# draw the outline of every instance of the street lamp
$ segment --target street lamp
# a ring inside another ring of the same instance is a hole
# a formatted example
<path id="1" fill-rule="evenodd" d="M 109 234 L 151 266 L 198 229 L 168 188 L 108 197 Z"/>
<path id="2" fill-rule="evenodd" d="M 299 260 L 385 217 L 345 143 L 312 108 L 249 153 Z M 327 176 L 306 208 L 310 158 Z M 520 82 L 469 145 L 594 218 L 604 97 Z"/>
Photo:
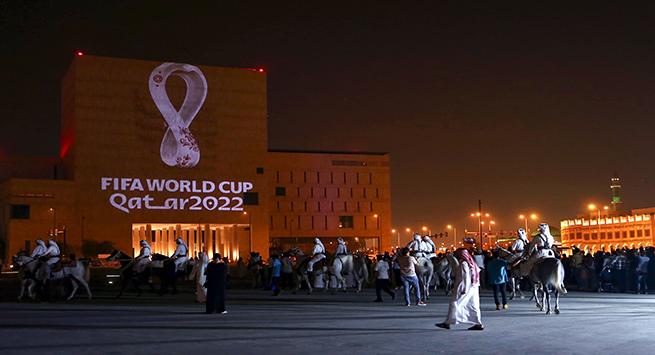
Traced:
<path id="1" fill-rule="evenodd" d="M 599 208 L 595 211 L 597 211 L 597 219 L 598 235 L 599 240 L 600 238 L 601 229 L 600 222 L 600 208 Z M 596 206 L 593 204 L 591 204 L 587 207 L 592 211 L 596 209 Z M 604 206 L 604 210 L 608 210 L 609 207 L 608 206 Z"/>
<path id="2" fill-rule="evenodd" d="M 528 228 L 528 216 L 526 215 L 521 214 L 519 217 L 519 219 L 523 219 L 525 222 L 525 230 L 528 237 L 530 237 L 531 234 Z M 536 220 L 537 216 L 536 214 L 533 214 L 529 217 Z"/>
<path id="3" fill-rule="evenodd" d="M 447 228 L 449 229 L 453 229 L 453 245 L 452 243 L 451 247 L 455 247 L 457 243 L 457 231 L 456 227 L 451 226 L 453 225 L 448 225 Z"/>
<path id="4" fill-rule="evenodd" d="M 397 240 L 396 249 L 400 248 L 399 247 L 400 232 L 395 230 L 396 229 L 392 229 L 392 233 L 396 233 L 397 235 Z"/>

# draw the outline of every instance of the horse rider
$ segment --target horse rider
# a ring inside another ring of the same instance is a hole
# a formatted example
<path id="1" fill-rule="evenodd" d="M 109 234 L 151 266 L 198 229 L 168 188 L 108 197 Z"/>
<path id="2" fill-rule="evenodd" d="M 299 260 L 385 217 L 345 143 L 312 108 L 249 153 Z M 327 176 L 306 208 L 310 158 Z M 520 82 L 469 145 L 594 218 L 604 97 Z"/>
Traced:
<path id="1" fill-rule="evenodd" d="M 419 257 L 424 256 L 424 252 L 426 249 L 425 242 L 422 241 L 421 238 L 420 234 L 416 233 L 413 236 L 413 240 L 409 243 L 407 244 L 406 248 L 407 248 L 415 252 L 414 256 L 418 258 Z"/>
<path id="2" fill-rule="evenodd" d="M 338 245 L 337 243 L 337 248 L 335 253 L 335 257 L 338 257 L 347 255 L 347 247 L 344 240 L 340 237 L 338 237 L 337 239 Z"/>
<path id="3" fill-rule="evenodd" d="M 436 252 L 437 249 L 435 244 L 434 243 L 431 239 L 429 235 L 425 235 L 424 237 L 423 235 L 424 255 L 428 259 L 436 258 L 437 257 Z"/>
<path id="4" fill-rule="evenodd" d="M 187 255 L 188 251 L 188 246 L 184 242 L 182 238 L 178 238 L 177 237 L 176 242 L 178 245 L 175 251 L 171 257 L 169 258 L 174 260 L 175 270 L 179 270 L 181 264 L 182 266 L 188 259 Z"/>
<path id="5" fill-rule="evenodd" d="M 522 228 L 517 230 L 518 238 L 514 242 L 510 248 L 510 251 L 514 254 L 508 261 L 511 263 L 515 261 L 519 258 L 522 257 L 525 249 L 528 246 L 529 242 L 526 235 L 526 231 Z"/>
<path id="6" fill-rule="evenodd" d="M 40 238 L 36 239 L 36 244 L 37 244 L 33 251 L 31 255 L 32 258 L 38 258 L 42 256 L 46 253 L 47 249 L 47 247 L 44 241 Z"/>
<path id="7" fill-rule="evenodd" d="M 315 238 L 314 241 L 315 245 L 312 254 L 312 259 L 308 262 L 307 269 L 308 276 L 312 275 L 313 269 L 313 265 L 317 262 L 325 258 L 326 257 L 325 255 L 326 251 L 324 246 L 320 240 L 319 238 Z"/>
<path id="8" fill-rule="evenodd" d="M 549 224 L 545 223 L 541 223 L 538 228 L 539 234 L 535 235 L 532 240 L 525 249 L 523 255 L 523 259 L 528 260 L 521 265 L 521 273 L 523 276 L 527 276 L 536 262 L 541 259 L 548 258 L 554 258 L 555 254 L 551 248 L 554 244 L 554 239 L 550 232 Z"/>
<path id="9" fill-rule="evenodd" d="M 152 252 L 150 247 L 146 240 L 141 240 L 140 243 L 141 248 L 139 256 L 135 257 L 135 262 L 134 271 L 138 274 L 142 273 L 147 265 L 150 261 L 151 256 Z"/>
<path id="10" fill-rule="evenodd" d="M 60 259 L 59 255 L 61 254 L 60 250 L 57 244 L 51 237 L 48 241 L 48 247 L 46 251 L 42 256 L 42 258 L 48 258 L 42 267 L 43 272 L 42 276 L 46 276 L 42 279 L 51 278 L 51 274 L 52 266 L 57 263 Z"/>

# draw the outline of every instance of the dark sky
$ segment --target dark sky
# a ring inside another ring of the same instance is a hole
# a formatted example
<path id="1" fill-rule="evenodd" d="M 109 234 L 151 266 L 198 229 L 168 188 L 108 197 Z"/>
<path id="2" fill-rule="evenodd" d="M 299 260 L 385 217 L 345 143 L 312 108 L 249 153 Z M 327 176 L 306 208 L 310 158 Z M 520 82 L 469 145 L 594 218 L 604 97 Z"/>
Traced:
<path id="1" fill-rule="evenodd" d="M 655 206 L 655 161 L 652 136 L 655 108 L 655 2 L 601 1 L 403 1 L 393 5 L 383 1 L 351 2 L 276 1 L 254 2 L 215 2 L 183 1 L 1 1 L 0 64 L 0 153 L 20 155 L 58 156 L 60 81 L 77 50 L 92 55 L 232 67 L 264 68 L 268 75 L 269 143 L 271 149 L 381 151 L 391 153 L 393 224 L 398 229 L 428 225 L 434 232 L 445 231 L 446 224 L 477 230 L 477 220 L 470 217 L 480 199 L 501 230 L 522 227 L 518 214 L 535 212 L 541 220 L 559 227 L 559 221 L 586 212 L 588 203 L 610 205 L 610 180 L 616 170 L 621 179 L 624 210 Z"/>

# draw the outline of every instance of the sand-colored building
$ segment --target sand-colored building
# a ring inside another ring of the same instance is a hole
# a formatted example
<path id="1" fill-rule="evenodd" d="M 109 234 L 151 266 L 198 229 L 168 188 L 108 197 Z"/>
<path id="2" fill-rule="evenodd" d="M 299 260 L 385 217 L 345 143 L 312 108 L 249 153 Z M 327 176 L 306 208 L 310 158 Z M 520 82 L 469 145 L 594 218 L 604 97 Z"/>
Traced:
<path id="1" fill-rule="evenodd" d="M 62 83 L 61 157 L 49 159 L 0 157 L 0 240 L 4 244 L 1 257 L 6 258 L 21 249 L 33 249 L 35 239 L 53 234 L 65 253 L 83 254 L 83 245 L 110 243 L 127 254 L 139 252 L 138 242 L 145 238 L 156 253 L 169 254 L 174 250 L 176 238 L 181 237 L 188 243 L 192 256 L 199 252 L 219 252 L 233 260 L 253 250 L 268 256 L 269 251 L 288 246 L 287 234 L 297 232 L 297 238 L 324 237 L 330 239 L 340 236 L 364 241 L 356 247 L 374 252 L 391 248 L 389 154 L 312 153 L 268 151 L 266 74 L 258 70 L 227 68 L 86 56 L 78 56 L 73 61 Z M 330 174 L 347 180 L 328 183 Z M 339 226 L 339 221 L 347 221 L 352 219 L 352 227 Z M 286 188 L 287 196 L 277 196 L 278 188 Z"/>

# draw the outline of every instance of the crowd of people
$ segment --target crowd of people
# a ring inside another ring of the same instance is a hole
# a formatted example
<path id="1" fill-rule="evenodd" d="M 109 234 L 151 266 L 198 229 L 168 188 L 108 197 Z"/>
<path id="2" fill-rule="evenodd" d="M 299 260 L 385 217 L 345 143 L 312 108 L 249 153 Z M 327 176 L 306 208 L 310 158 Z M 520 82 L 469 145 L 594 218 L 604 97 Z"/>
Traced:
<path id="1" fill-rule="evenodd" d="M 648 289 L 655 290 L 655 248 L 619 249 L 608 252 L 598 251 L 592 254 L 575 248 L 570 251 L 571 257 L 557 251 L 547 224 L 540 224 L 539 233 L 529 241 L 523 228 L 517 231 L 518 238 L 504 256 L 500 254 L 501 247 L 491 253 L 471 247 L 470 251 L 461 247 L 452 253 L 460 263 L 454 272 L 455 284 L 448 315 L 445 321 L 436 325 L 441 328 L 449 329 L 451 325 L 462 323 L 471 324 L 471 330 L 483 330 L 480 318 L 478 289 L 492 287 L 494 292 L 494 301 L 498 310 L 508 308 L 506 290 L 508 286 L 507 269 L 518 266 L 519 274 L 527 276 L 532 265 L 542 258 L 559 258 L 565 270 L 565 281 L 568 285 L 583 291 L 599 291 L 647 293 Z M 367 266 L 376 279 L 376 302 L 382 302 L 383 291 L 394 300 L 396 295 L 392 288 L 403 290 L 406 307 L 411 305 L 410 290 L 414 290 L 417 306 L 424 306 L 416 272 L 417 258 L 444 258 L 450 251 L 436 255 L 437 249 L 429 237 L 415 234 L 413 239 L 405 248 L 401 248 L 393 254 L 386 252 L 375 259 L 366 256 Z M 225 290 L 229 282 L 229 266 L 227 258 L 222 259 L 219 253 L 210 258 L 203 252 L 188 261 L 188 248 L 182 239 L 178 237 L 176 250 L 170 258 L 177 269 L 187 265 L 191 268 L 188 279 L 196 281 L 197 302 L 206 303 L 207 313 L 225 313 Z M 251 252 L 247 263 L 241 257 L 236 263 L 237 278 L 244 279 L 248 270 L 252 277 L 252 287 L 273 290 L 272 296 L 278 296 L 283 289 L 292 289 L 297 287 L 293 274 L 296 269 L 294 254 L 286 253 L 281 255 L 273 254 L 265 262 L 257 252 Z M 52 267 L 59 259 L 59 251 L 55 240 L 44 241 L 38 238 L 32 257 L 42 260 L 39 279 L 47 279 Z M 314 265 L 327 257 L 325 248 L 319 238 L 315 238 L 312 253 L 308 256 L 307 275 L 312 275 Z M 140 253 L 134 260 L 134 269 L 137 274 L 142 273 L 153 253 L 146 240 L 142 240 Z M 348 255 L 347 246 L 340 237 L 333 257 L 337 259 Z"/>

